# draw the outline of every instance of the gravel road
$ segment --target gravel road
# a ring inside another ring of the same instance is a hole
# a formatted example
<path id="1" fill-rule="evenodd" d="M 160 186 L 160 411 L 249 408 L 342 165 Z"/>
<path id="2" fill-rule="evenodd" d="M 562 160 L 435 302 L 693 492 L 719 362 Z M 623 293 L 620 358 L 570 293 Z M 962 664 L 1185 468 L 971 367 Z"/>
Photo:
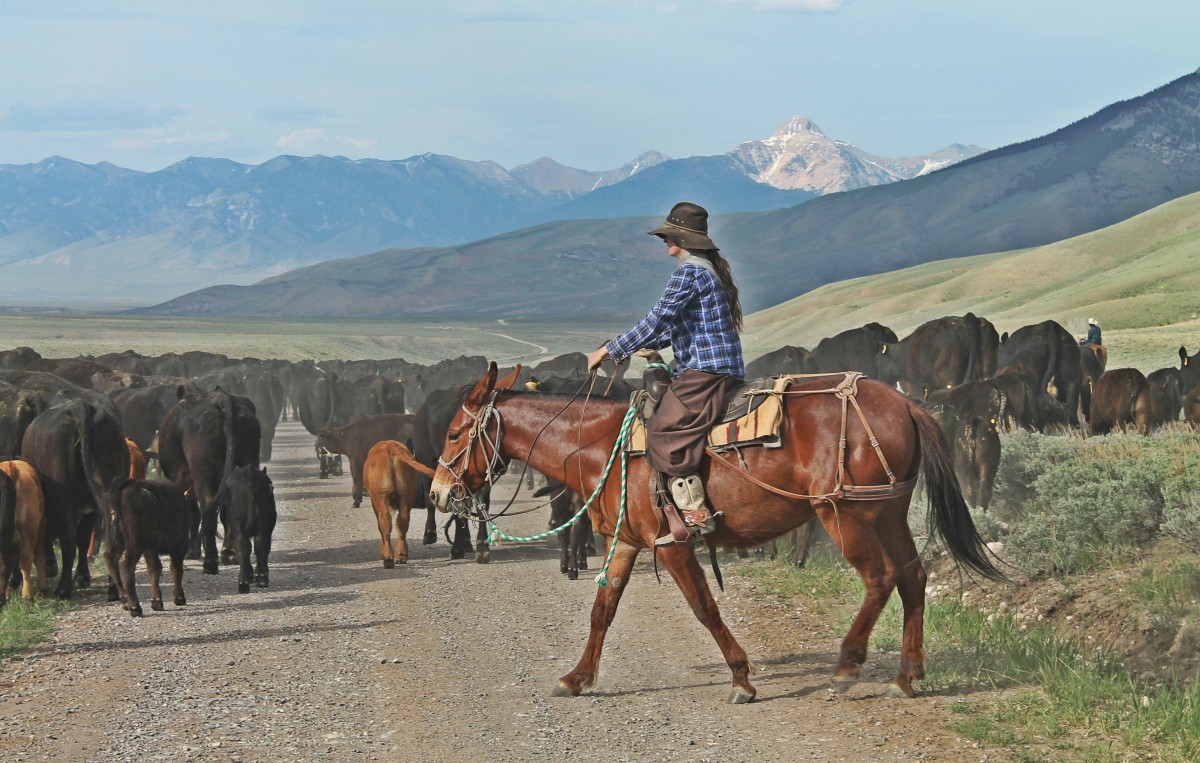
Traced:
<path id="1" fill-rule="evenodd" d="M 619 761 L 982 761 L 1008 760 L 1010 753 L 980 747 L 945 730 L 955 698 L 884 699 L 881 695 L 897 663 L 896 654 L 870 661 L 863 682 L 843 696 L 828 689 L 839 637 L 820 616 L 754 598 L 751 582 L 734 577 L 719 597 L 726 620 L 758 666 L 758 701 L 744 706 L 725 705 L 730 676 L 713 641 L 692 615 L 668 577 L 657 584 L 645 553 L 606 644 L 602 675 L 595 691 L 576 698 L 552 698 L 549 692 L 581 655 L 595 586 L 590 572 L 576 582 L 559 575 L 553 540 L 496 547 L 489 566 L 450 558 L 447 544 L 420 545 L 423 511 L 414 517 L 410 564 L 386 571 L 377 558 L 378 538 L 369 504 L 351 509 L 349 477 L 317 479 L 311 437 L 296 423 L 284 423 L 276 433 L 275 460 L 269 464 L 281 516 L 275 535 L 270 588 L 239 596 L 233 567 L 206 577 L 189 561 L 184 584 L 189 604 L 133 619 L 94 588 L 81 597 L 82 605 L 61 618 L 52 642 L 0 666 L 0 757 L 6 761 L 524 761 L 528 760 Z M 540 511 L 512 519 L 505 531 L 530 534 L 546 529 L 547 513 Z M 139 567 L 140 590 L 148 600 L 148 585 Z M 510 496 L 511 482 L 498 486 L 498 495 Z"/>

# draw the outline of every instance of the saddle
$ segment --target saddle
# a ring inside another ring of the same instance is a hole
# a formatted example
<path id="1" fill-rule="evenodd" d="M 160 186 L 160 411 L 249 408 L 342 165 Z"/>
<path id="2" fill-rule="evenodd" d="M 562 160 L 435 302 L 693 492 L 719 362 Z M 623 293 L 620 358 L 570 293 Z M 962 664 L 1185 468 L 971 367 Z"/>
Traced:
<path id="1" fill-rule="evenodd" d="M 749 445 L 780 446 L 779 429 L 782 418 L 781 395 L 773 394 L 786 390 L 794 380 L 792 376 L 785 375 L 776 377 L 765 377 L 744 382 L 727 393 L 723 406 L 724 414 L 709 432 L 708 446 L 718 452 L 736 446 Z M 644 454 L 646 447 L 645 423 L 657 405 L 657 399 L 651 395 L 651 384 L 639 392 L 634 402 L 640 412 L 632 423 L 625 451 L 631 455 Z"/>

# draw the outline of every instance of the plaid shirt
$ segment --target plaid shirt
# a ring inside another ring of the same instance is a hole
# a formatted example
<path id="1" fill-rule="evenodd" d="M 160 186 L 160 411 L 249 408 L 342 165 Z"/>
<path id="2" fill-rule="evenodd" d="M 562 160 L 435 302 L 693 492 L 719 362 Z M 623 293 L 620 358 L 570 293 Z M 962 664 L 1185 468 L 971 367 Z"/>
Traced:
<path id="1" fill-rule="evenodd" d="M 610 356 L 619 363 L 640 348 L 661 349 L 670 345 L 674 354 L 676 374 L 688 369 L 725 374 L 738 378 L 745 378 L 741 345 L 726 298 L 715 275 L 703 267 L 685 263 L 674 271 L 661 297 L 645 318 L 626 333 L 608 342 L 606 347 Z"/>

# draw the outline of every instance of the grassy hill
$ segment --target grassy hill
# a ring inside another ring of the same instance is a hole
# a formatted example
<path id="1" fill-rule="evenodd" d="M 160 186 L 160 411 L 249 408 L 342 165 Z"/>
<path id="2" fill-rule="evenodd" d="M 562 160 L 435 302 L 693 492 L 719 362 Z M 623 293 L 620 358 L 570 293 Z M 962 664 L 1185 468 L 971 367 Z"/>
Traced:
<path id="1" fill-rule="evenodd" d="M 1106 228 L 1036 248 L 928 263 L 888 273 L 829 284 L 747 318 L 747 355 L 757 356 L 784 344 L 812 347 L 822 338 L 875 320 L 893 328 L 901 338 L 930 318 L 972 312 L 989 318 L 1001 333 L 1051 318 L 1077 335 L 1085 333 L 1087 316 L 1099 318 L 1110 353 L 1110 367 L 1131 366 L 1149 370 L 1177 363 L 1178 346 L 1200 346 L 1200 194 L 1188 195 Z"/>

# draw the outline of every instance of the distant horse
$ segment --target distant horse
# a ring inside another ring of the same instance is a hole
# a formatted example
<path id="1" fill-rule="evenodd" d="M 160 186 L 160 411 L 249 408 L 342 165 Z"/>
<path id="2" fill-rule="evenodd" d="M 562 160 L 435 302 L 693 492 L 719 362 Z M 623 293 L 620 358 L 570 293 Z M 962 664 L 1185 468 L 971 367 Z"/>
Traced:
<path id="1" fill-rule="evenodd" d="M 780 448 L 741 448 L 738 454 L 712 454 L 700 470 L 712 507 L 724 513 L 707 541 L 711 547 L 757 547 L 817 516 L 845 558 L 857 569 L 867 587 L 864 602 L 841 646 L 834 682 L 842 689 L 856 682 L 865 659 L 869 635 L 893 590 L 898 588 L 905 612 L 900 667 L 888 694 L 914 696 L 912 682 L 924 675 L 923 620 L 926 576 L 906 519 L 918 470 L 922 473 L 930 500 L 930 523 L 954 559 L 986 578 L 1003 579 L 988 558 L 955 480 L 943 432 L 932 417 L 889 386 L 845 373 L 814 379 L 798 379 L 784 398 Z M 510 392 L 516 371 L 498 383 L 495 363 L 471 390 L 449 428 L 429 498 L 441 511 L 463 511 L 471 495 L 502 474 L 509 459 L 520 459 L 583 496 L 591 495 L 618 440 L 628 406 L 615 401 Z M 638 553 L 665 532 L 662 517 L 650 503 L 645 458 L 629 459 L 627 498 L 623 507 L 620 470 L 614 468 L 589 510 L 595 531 L 617 545 L 607 572 L 608 584 L 598 589 L 592 610 L 590 634 L 578 665 L 559 679 L 555 695 L 576 695 L 595 684 L 603 643 Z M 731 703 L 739 704 L 755 698 L 756 690 L 749 681 L 750 661 L 723 621 L 700 564 L 687 543 L 658 549 L 658 561 L 669 571 L 701 623 L 710 629 L 732 673 Z"/>

